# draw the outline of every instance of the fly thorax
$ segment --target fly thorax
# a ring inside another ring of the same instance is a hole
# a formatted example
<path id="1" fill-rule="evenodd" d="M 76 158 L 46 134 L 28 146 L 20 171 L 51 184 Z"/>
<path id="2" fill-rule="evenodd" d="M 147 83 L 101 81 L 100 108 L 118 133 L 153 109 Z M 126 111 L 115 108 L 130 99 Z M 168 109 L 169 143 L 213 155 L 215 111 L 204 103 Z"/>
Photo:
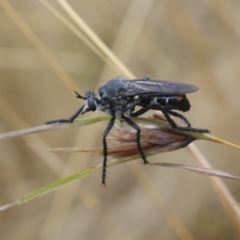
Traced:
<path id="1" fill-rule="evenodd" d="M 113 112 L 111 109 L 108 101 L 100 97 L 101 98 L 97 98 L 96 101 L 97 105 L 97 109 L 95 110 L 105 112 L 107 114 L 112 115 L 112 111 Z"/>
<path id="2" fill-rule="evenodd" d="M 108 102 L 107 106 L 112 110 L 115 112 L 119 110 L 121 110 L 125 108 L 128 102 L 126 99 L 122 98 L 119 96 L 117 97 L 113 97 L 108 100 Z"/>
<path id="3" fill-rule="evenodd" d="M 108 102 L 109 102 L 109 107 L 112 109 L 116 108 L 119 104 L 119 100 L 115 97 L 111 97 L 113 98 L 110 98 Z"/>
<path id="4" fill-rule="evenodd" d="M 126 105 L 125 103 L 125 107 L 126 106 L 123 110 L 124 114 L 130 116 L 134 110 L 136 105 L 139 103 L 139 98 L 135 98 L 130 100 L 128 100 Z"/>

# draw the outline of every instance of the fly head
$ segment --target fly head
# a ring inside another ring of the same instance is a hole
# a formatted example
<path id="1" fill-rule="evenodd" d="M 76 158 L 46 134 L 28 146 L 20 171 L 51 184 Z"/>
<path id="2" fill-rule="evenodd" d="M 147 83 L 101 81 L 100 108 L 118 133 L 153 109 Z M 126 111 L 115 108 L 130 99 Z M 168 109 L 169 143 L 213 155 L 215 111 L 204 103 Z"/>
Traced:
<path id="1" fill-rule="evenodd" d="M 94 95 L 93 91 L 88 90 L 87 92 L 86 90 L 85 97 L 85 104 L 81 113 L 82 114 L 83 114 L 90 111 L 96 111 L 97 107 L 97 100 Z"/>

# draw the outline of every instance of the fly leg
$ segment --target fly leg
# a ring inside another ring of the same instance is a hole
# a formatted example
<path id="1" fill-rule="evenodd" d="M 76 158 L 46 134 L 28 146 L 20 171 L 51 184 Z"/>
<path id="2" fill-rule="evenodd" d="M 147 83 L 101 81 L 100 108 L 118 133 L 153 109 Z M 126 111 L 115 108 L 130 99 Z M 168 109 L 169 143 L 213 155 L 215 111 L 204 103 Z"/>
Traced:
<path id="1" fill-rule="evenodd" d="M 61 123 L 71 123 L 76 119 L 79 114 L 81 114 L 82 110 L 83 110 L 85 105 L 84 105 L 75 113 L 70 118 L 66 119 L 62 119 L 52 120 L 45 123 L 46 124 Z"/>
<path id="2" fill-rule="evenodd" d="M 108 134 L 112 128 L 114 124 L 115 120 L 115 114 L 111 119 L 108 125 L 103 134 L 103 158 L 104 156 L 102 171 L 102 185 L 106 186 L 106 176 L 107 160 L 107 145 L 106 138 Z"/>
<path id="3" fill-rule="evenodd" d="M 123 114 L 121 117 L 123 120 L 137 131 L 136 135 L 136 139 L 138 150 L 145 165 L 146 164 L 149 162 L 146 160 L 146 157 L 141 146 L 140 139 L 141 135 L 140 134 L 140 127 L 136 124 L 130 119 L 126 117 Z"/>
<path id="4" fill-rule="evenodd" d="M 187 118 L 180 114 L 176 112 L 170 110 L 166 111 L 169 112 L 167 113 L 176 117 L 178 117 L 184 121 L 184 122 L 188 125 L 186 126 L 191 128 L 191 125 Z"/>
<path id="5" fill-rule="evenodd" d="M 143 114 L 149 110 L 152 109 L 153 106 L 156 106 L 156 102 L 155 101 L 151 101 L 150 104 L 144 107 L 143 107 L 139 110 L 135 112 L 131 112 L 130 115 L 132 117 L 137 117 Z"/>
<path id="6" fill-rule="evenodd" d="M 162 112 L 163 107 L 158 103 L 155 101 L 151 101 L 150 104 L 144 107 L 143 107 L 139 110 L 130 114 L 130 116 L 135 117 L 139 116 L 143 114 L 149 110 L 154 108 L 151 107 L 158 107 Z M 189 127 L 191 127 L 191 125 L 189 121 L 182 115 L 176 112 L 170 110 L 166 110 L 168 114 L 181 118 L 187 125 Z M 169 123 L 173 121 L 171 118 L 170 122 L 168 118 Z M 175 121 L 174 123 L 171 124 L 174 125 Z"/>
<path id="7" fill-rule="evenodd" d="M 198 132 L 205 133 L 209 133 L 209 130 L 205 129 L 197 128 L 192 128 L 191 125 L 187 119 L 182 115 L 173 111 L 167 110 L 163 107 L 157 102 L 153 100 L 147 106 L 143 107 L 139 110 L 135 112 L 130 114 L 130 116 L 135 117 L 139 116 L 143 114 L 154 107 L 156 108 L 157 106 L 158 110 L 162 111 L 162 112 L 169 123 L 173 129 L 181 130 Z M 179 126 L 174 122 L 169 115 L 177 116 L 178 117 L 182 119 L 187 125 L 187 127 L 183 127 Z"/>
<path id="8" fill-rule="evenodd" d="M 209 133 L 209 130 L 205 129 L 197 128 L 192 128 L 191 125 L 186 127 L 179 126 L 173 121 L 169 115 L 170 114 L 174 115 L 172 113 L 172 112 L 171 110 L 169 114 L 169 111 L 161 107 L 163 109 L 160 109 L 166 118 L 173 129 L 181 130 L 186 131 L 190 131 L 202 133 Z M 182 116 L 182 115 L 177 113 L 175 116 Z M 186 123 L 186 121 L 185 121 L 186 117 L 182 118 Z M 187 123 L 189 123 L 188 120 L 187 121 Z"/>

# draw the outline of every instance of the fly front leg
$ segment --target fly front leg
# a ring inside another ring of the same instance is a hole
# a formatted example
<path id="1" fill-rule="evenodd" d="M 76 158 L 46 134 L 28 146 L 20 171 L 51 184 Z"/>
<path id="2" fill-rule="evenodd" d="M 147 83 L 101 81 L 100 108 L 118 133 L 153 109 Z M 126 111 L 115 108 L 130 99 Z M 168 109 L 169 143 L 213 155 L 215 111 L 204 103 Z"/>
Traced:
<path id="1" fill-rule="evenodd" d="M 72 123 L 78 116 L 83 110 L 85 106 L 84 104 L 76 113 L 69 118 L 67 119 L 60 119 L 48 121 L 44 124 L 47 124 L 62 123 Z M 86 110 L 85 112 L 87 112 Z"/>

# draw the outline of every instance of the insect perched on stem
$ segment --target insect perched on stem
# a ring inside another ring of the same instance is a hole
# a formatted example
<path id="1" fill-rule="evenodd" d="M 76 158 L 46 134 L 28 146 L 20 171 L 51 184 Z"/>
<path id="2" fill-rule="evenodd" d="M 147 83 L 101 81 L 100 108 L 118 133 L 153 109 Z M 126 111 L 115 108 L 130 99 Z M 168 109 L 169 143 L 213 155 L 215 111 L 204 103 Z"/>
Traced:
<path id="1" fill-rule="evenodd" d="M 149 110 L 160 110 L 163 114 L 173 129 L 188 131 L 202 132 L 209 133 L 207 129 L 192 128 L 190 123 L 184 116 L 172 110 L 187 111 L 190 109 L 190 104 L 185 94 L 197 91 L 198 87 L 188 84 L 168 81 L 156 80 L 152 80 L 146 76 L 143 79 L 127 80 L 122 77 L 118 77 L 108 81 L 101 86 L 98 91 L 99 95 L 97 96 L 91 91 L 87 90 L 84 97 L 76 92 L 78 98 L 85 100 L 85 104 L 73 115 L 67 119 L 60 119 L 46 122 L 46 124 L 72 122 L 78 115 L 86 113 L 86 112 L 100 110 L 112 116 L 112 117 L 108 125 L 103 134 L 103 154 L 104 158 L 103 162 L 102 179 L 102 184 L 105 185 L 106 179 L 107 153 L 107 148 L 106 137 L 113 126 L 116 117 L 120 118 L 136 130 L 136 141 L 139 153 L 144 163 L 147 164 L 148 162 L 142 149 L 140 141 L 140 127 L 129 118 L 126 116 L 133 117 L 137 117 L 143 114 Z M 171 115 L 182 119 L 186 123 L 186 127 L 179 126 L 172 120 Z M 136 106 L 140 106 L 139 110 L 135 111 Z"/>

